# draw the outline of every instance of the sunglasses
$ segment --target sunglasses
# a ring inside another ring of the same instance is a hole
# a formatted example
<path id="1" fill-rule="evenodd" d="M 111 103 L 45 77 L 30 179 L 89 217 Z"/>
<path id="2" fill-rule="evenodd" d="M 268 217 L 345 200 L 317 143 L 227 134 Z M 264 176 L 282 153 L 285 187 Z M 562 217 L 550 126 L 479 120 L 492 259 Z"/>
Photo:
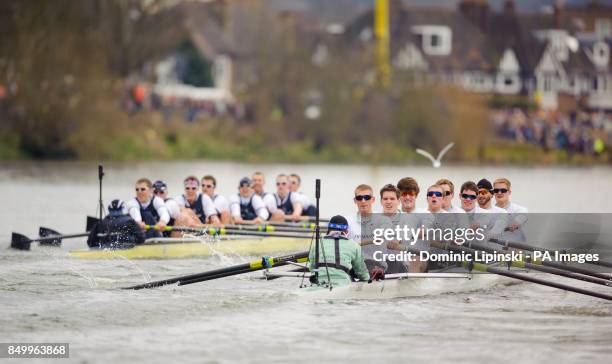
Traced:
<path id="1" fill-rule="evenodd" d="M 479 190 L 479 195 L 485 196 L 486 195 L 490 194 L 490 191 L 486 189 L 483 189 Z"/>
<path id="2" fill-rule="evenodd" d="M 277 182 L 276 185 L 279 186 L 283 185 L 287 185 L 287 183 L 285 182 Z"/>
<path id="3" fill-rule="evenodd" d="M 444 194 L 444 196 L 450 196 L 451 194 L 451 192 L 449 191 L 445 191 Z"/>
<path id="4" fill-rule="evenodd" d="M 504 194 L 508 192 L 508 189 L 505 188 L 502 188 L 498 189 L 493 189 L 493 191 L 496 195 L 497 194 L 499 193 Z"/>
<path id="5" fill-rule="evenodd" d="M 442 192 L 436 191 L 431 191 L 427 192 L 427 197 L 433 197 L 433 196 L 437 197 L 441 197 L 443 196 Z"/>
<path id="6" fill-rule="evenodd" d="M 355 200 L 360 201 L 368 201 L 372 199 L 372 195 L 356 195 L 355 198 Z"/>
<path id="7" fill-rule="evenodd" d="M 465 194 L 465 193 L 461 195 L 461 198 L 470 200 L 474 200 L 478 197 L 475 195 L 469 194 Z"/>
<path id="8" fill-rule="evenodd" d="M 197 190 L 197 187 L 185 187 L 185 190 Z"/>
<path id="9" fill-rule="evenodd" d="M 147 191 L 147 188 L 135 188 L 135 191 L 138 192 L 143 192 Z"/>
<path id="10" fill-rule="evenodd" d="M 413 197 L 417 197 L 415 196 L 417 195 L 415 191 L 402 191 L 401 194 L 401 196 L 405 198 L 405 197 L 409 196 Z"/>
<path id="11" fill-rule="evenodd" d="M 207 184 L 202 184 L 202 188 L 213 188 L 216 186 Z"/>
<path id="12" fill-rule="evenodd" d="M 156 189 L 152 192 L 155 194 L 162 194 L 166 192 L 165 190 L 157 189 Z"/>

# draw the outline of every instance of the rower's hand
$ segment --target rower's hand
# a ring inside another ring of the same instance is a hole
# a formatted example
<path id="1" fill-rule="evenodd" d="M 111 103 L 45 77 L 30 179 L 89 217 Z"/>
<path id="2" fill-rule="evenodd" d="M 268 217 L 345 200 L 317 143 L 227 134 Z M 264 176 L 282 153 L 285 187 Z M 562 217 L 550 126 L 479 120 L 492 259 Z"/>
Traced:
<path id="1" fill-rule="evenodd" d="M 399 241 L 388 241 L 387 244 L 387 248 L 391 250 L 403 250 L 401 245 Z"/>
<path id="2" fill-rule="evenodd" d="M 138 221 L 137 223 L 140 228 L 140 229 L 145 230 L 146 230 L 146 226 L 148 226 L 142 221 Z"/>
<path id="3" fill-rule="evenodd" d="M 234 217 L 234 224 L 238 224 L 237 225 L 241 224 L 245 224 L 244 220 L 240 217 Z"/>
<path id="4" fill-rule="evenodd" d="M 161 231 L 163 231 L 166 226 L 167 226 L 165 222 L 161 220 L 155 225 L 156 230 Z"/>
<path id="5" fill-rule="evenodd" d="M 263 222 L 261 218 L 260 217 L 256 217 L 253 221 L 252 219 L 252 223 L 256 225 L 258 224 L 262 224 Z"/>
<path id="6" fill-rule="evenodd" d="M 301 219 L 301 217 L 302 216 L 293 214 L 289 216 L 289 219 L 296 221 L 300 221 Z"/>

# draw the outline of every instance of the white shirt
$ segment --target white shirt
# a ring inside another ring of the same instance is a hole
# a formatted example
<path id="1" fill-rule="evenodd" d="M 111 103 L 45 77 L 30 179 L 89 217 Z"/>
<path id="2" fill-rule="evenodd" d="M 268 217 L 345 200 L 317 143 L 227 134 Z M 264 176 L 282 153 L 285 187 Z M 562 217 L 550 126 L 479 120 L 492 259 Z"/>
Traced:
<path id="1" fill-rule="evenodd" d="M 465 213 L 470 214 L 470 221 L 483 228 L 486 230 L 487 238 L 500 238 L 508 224 L 508 213 L 504 210 L 497 207 L 496 208 L 484 209 L 477 205 L 474 209 Z"/>
<path id="2" fill-rule="evenodd" d="M 393 227 L 391 220 L 386 216 L 379 214 L 371 214 L 368 218 L 363 218 L 358 212 L 352 216 L 347 217 L 349 227 L 348 238 L 358 243 L 373 241 L 373 230 L 379 228 L 388 229 L 392 229 Z M 370 244 L 362 246 L 363 259 L 374 259 L 374 253 L 380 251 L 385 255 L 393 252 L 387 248 L 385 243 L 381 245 Z M 383 265 L 386 269 L 387 265 L 385 261 L 377 261 L 377 263 Z"/>
<path id="3" fill-rule="evenodd" d="M 170 219 L 170 215 L 166 206 L 164 202 L 160 197 L 154 196 L 153 198 L 145 203 L 141 204 L 136 198 L 130 199 L 126 204 L 126 208 L 130 216 L 137 222 L 142 222 L 142 217 L 140 212 L 141 206 L 144 210 L 152 203 L 159 217 L 160 221 L 168 223 Z"/>
<path id="4" fill-rule="evenodd" d="M 304 210 L 305 209 L 306 209 L 312 205 L 312 203 L 309 197 L 304 194 L 300 192 L 295 192 L 293 193 L 297 193 L 299 198 L 300 198 L 300 202 Z"/>
<path id="5" fill-rule="evenodd" d="M 517 225 L 520 227 L 514 231 L 505 230 L 501 237 L 502 239 L 517 242 L 525 242 L 526 240 L 525 225 L 528 219 L 528 209 L 512 202 L 509 202 L 505 208 L 499 208 L 503 209 L 509 213 L 508 225 Z"/>
<path id="6" fill-rule="evenodd" d="M 251 203 L 254 210 L 258 217 L 264 221 L 268 219 L 269 213 L 264 202 L 260 196 L 254 193 L 251 197 L 243 197 L 238 194 L 230 195 L 229 202 L 230 212 L 233 217 L 241 217 L 240 204 L 247 204 Z"/>
<path id="7" fill-rule="evenodd" d="M 299 193 L 291 192 L 290 191 L 282 200 L 275 192 L 273 195 L 277 207 L 285 203 L 290 196 L 290 203 L 293 205 L 298 202 L 301 206 L 302 201 Z"/>
<path id="8" fill-rule="evenodd" d="M 264 193 L 263 197 L 260 194 L 260 197 L 262 197 L 264 203 L 270 215 L 276 212 L 278 208 L 276 204 L 275 196 L 271 193 Z"/>
<path id="9" fill-rule="evenodd" d="M 220 195 L 216 195 L 214 196 L 213 197 L 213 202 L 216 210 L 219 214 L 223 212 L 228 211 L 230 210 L 228 201 L 224 196 Z"/>
<path id="10" fill-rule="evenodd" d="M 165 204 L 171 218 L 175 219 L 179 218 L 181 211 L 181 209 L 179 205 L 174 199 L 170 198 L 165 201 Z"/>
<path id="11" fill-rule="evenodd" d="M 196 201 L 202 195 L 202 206 L 204 213 L 207 217 L 217 214 L 214 203 L 208 195 L 198 192 L 196 196 Z M 187 207 L 189 204 L 185 196 L 184 195 L 180 195 L 175 198 L 176 202 L 182 207 Z"/>
<path id="12" fill-rule="evenodd" d="M 450 213 L 465 213 L 465 212 L 462 208 L 455 206 L 451 204 L 450 208 L 447 211 Z"/>

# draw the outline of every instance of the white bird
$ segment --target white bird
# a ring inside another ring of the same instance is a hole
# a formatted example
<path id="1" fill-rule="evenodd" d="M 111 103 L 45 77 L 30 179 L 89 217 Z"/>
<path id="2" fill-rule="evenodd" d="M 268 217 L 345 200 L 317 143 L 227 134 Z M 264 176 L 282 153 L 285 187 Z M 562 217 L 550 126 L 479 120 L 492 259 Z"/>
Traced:
<path id="1" fill-rule="evenodd" d="M 420 154 L 427 158 L 431 161 L 434 168 L 440 168 L 441 166 L 441 159 L 454 145 L 453 141 L 443 148 L 435 159 L 434 158 L 431 154 L 426 151 L 419 148 L 416 149 L 416 153 Z"/>

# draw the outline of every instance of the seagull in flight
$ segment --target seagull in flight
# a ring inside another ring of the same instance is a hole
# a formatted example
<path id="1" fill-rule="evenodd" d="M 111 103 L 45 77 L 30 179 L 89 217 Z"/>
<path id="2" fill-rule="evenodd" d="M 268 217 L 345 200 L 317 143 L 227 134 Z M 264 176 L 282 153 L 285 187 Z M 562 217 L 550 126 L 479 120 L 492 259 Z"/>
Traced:
<path id="1" fill-rule="evenodd" d="M 440 168 L 441 166 L 441 159 L 454 145 L 453 141 L 443 148 L 435 159 L 434 158 L 431 154 L 426 151 L 419 148 L 416 149 L 416 153 L 420 154 L 425 157 L 429 159 L 431 161 L 434 168 Z"/>

